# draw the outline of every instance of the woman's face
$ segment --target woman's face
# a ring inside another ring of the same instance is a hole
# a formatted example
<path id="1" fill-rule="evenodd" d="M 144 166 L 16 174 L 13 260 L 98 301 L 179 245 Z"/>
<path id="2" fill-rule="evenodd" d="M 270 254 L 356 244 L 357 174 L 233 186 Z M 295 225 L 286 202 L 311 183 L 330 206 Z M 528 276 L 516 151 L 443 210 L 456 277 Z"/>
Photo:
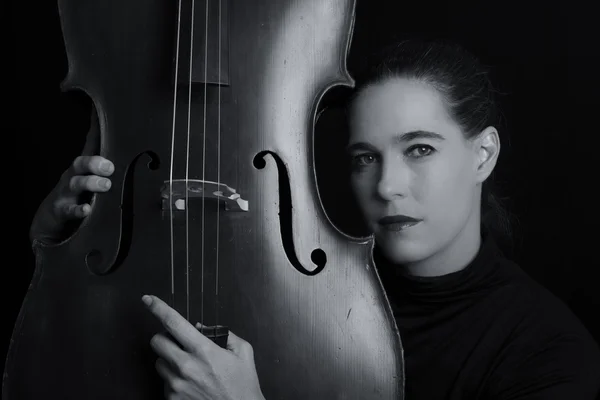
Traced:
<path id="1" fill-rule="evenodd" d="M 457 123 L 450 117 L 441 96 L 434 88 L 423 82 L 401 78 L 390 78 L 363 89 L 353 103 L 350 121 L 351 131 L 348 149 L 352 165 L 351 183 L 358 202 L 379 246 L 391 261 L 401 264 L 417 263 L 448 247 L 458 237 L 470 221 L 479 228 L 479 184 L 491 173 L 479 167 L 485 156 L 481 142 L 467 140 Z"/>

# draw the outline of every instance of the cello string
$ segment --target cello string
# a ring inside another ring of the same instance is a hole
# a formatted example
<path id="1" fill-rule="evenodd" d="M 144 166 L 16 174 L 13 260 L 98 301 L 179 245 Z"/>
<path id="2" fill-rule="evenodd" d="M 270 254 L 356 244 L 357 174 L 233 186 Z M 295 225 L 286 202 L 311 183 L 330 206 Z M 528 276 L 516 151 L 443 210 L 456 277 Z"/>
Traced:
<path id="1" fill-rule="evenodd" d="M 186 242 L 185 246 L 186 250 L 186 319 L 189 320 L 190 308 L 189 281 L 190 270 L 189 253 L 189 189 L 188 185 L 189 179 L 190 143 L 191 119 L 191 97 L 193 61 L 194 23 L 195 0 L 192 0 L 190 39 L 189 64 L 188 76 L 189 74 L 188 90 L 187 130 L 186 155 L 185 191 L 185 234 Z"/>
<path id="2" fill-rule="evenodd" d="M 205 207 L 205 183 L 206 149 L 206 142 L 207 100 L 207 77 L 208 55 L 207 48 L 208 50 L 208 22 L 209 0 L 206 0 L 205 15 L 205 40 L 204 71 L 204 110 L 203 117 L 204 121 L 203 134 L 203 154 L 202 158 L 203 162 L 202 171 L 202 225 L 201 262 L 201 312 L 200 323 L 204 326 L 204 244 L 205 220 L 204 215 Z"/>
<path id="3" fill-rule="evenodd" d="M 178 16 L 176 46 L 175 69 L 174 88 L 173 111 L 172 127 L 171 150 L 171 154 L 169 178 L 169 201 L 170 223 L 170 247 L 171 269 L 171 305 L 174 306 L 175 300 L 174 277 L 174 229 L 173 206 L 173 172 L 174 158 L 175 136 L 176 117 L 177 99 L 177 89 L 179 65 L 179 57 L 181 18 L 181 12 L 182 0 L 179 0 L 178 5 Z"/>
<path id="4" fill-rule="evenodd" d="M 218 112 L 217 125 L 218 123 L 217 132 L 217 186 L 220 191 L 220 172 L 221 142 L 221 81 L 220 83 L 221 75 L 221 0 L 217 1 L 219 6 L 218 15 L 218 79 L 217 83 L 218 87 L 218 99 L 217 104 Z M 216 250 L 215 275 L 216 273 L 215 282 L 215 326 L 219 326 L 219 250 L 220 204 L 217 198 L 216 239 Z"/>

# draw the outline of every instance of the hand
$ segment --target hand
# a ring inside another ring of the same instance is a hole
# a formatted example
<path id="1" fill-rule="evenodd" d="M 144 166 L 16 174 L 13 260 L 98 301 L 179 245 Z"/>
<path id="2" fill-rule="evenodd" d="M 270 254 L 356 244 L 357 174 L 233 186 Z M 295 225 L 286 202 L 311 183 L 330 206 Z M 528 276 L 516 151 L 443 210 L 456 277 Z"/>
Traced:
<path id="1" fill-rule="evenodd" d="M 101 156 L 95 155 L 91 156 L 78 156 L 71 165 L 62 175 L 58 183 L 41 204 L 34 217 L 30 230 L 30 239 L 51 242 L 63 241 L 68 236 L 70 225 L 79 225 L 82 219 L 90 214 L 92 208 L 89 201 L 91 194 L 105 192 L 110 189 L 111 182 L 108 178 L 114 171 L 114 164 Z M 92 119 L 92 126 L 87 138 L 84 153 L 95 154 L 99 145 L 99 128 L 95 112 Z"/>
<path id="2" fill-rule="evenodd" d="M 63 239 L 67 224 L 71 221 L 80 220 L 89 215 L 92 209 L 90 204 L 85 199 L 87 194 L 105 192 L 110 189 L 111 182 L 108 178 L 114 170 L 113 164 L 101 156 L 80 156 L 75 159 L 70 168 L 63 173 L 59 182 L 39 207 L 32 224 L 30 231 L 31 240 L 59 241 Z"/>
<path id="3" fill-rule="evenodd" d="M 159 357 L 156 363 L 156 370 L 165 381 L 165 397 L 169 400 L 181 399 L 192 400 L 264 400 L 260 387 L 255 365 L 252 345 L 230 332 L 228 337 L 227 350 L 220 347 L 201 333 L 176 311 L 155 296 L 144 296 L 143 299 L 151 312 L 160 320 L 167 331 L 177 342 L 160 333 L 153 336 L 151 346 Z"/>

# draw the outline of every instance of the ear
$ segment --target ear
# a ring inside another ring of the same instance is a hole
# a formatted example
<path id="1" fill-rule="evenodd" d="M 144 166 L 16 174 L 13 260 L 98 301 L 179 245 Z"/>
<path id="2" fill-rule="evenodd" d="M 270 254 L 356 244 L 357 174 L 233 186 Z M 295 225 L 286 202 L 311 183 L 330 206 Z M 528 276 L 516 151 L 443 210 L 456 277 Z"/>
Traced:
<path id="1" fill-rule="evenodd" d="M 494 169 L 500 152 L 500 142 L 499 135 L 496 128 L 490 126 L 485 129 L 479 134 L 474 142 L 475 160 L 477 182 L 482 183 L 490 176 Z"/>

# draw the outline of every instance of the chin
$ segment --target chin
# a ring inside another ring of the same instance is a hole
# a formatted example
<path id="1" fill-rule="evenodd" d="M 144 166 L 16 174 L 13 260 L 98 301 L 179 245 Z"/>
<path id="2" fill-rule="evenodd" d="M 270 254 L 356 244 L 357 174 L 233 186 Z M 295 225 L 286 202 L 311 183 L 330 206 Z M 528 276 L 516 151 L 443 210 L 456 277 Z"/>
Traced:
<path id="1" fill-rule="evenodd" d="M 433 251 L 430 247 L 431 243 L 425 243 L 425 241 L 414 238 L 409 238 L 402 235 L 387 234 L 376 235 L 375 239 L 379 248 L 387 259 L 394 264 L 412 264 L 426 259 L 432 255 Z"/>

